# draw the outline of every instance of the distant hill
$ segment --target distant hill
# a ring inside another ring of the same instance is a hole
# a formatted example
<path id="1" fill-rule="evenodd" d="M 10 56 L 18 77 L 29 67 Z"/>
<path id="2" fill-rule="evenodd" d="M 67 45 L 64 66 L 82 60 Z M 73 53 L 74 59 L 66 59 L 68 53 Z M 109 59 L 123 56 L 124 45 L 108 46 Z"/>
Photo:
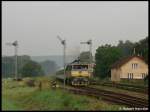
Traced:
<path id="1" fill-rule="evenodd" d="M 63 56 L 59 55 L 52 55 L 50 56 L 31 56 L 31 58 L 33 61 L 42 62 L 48 60 L 54 61 L 57 65 L 59 69 L 60 68 L 63 67 Z M 66 63 L 70 63 L 71 62 L 75 59 L 76 59 L 76 57 L 72 55 L 68 55 L 70 56 L 66 56 Z"/>

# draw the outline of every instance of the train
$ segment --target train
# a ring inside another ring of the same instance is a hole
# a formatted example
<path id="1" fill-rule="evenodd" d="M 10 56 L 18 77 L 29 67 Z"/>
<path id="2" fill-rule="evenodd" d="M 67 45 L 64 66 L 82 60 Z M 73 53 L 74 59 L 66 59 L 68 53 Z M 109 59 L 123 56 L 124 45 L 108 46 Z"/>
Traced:
<path id="1" fill-rule="evenodd" d="M 70 85 L 77 86 L 86 86 L 90 84 L 90 79 L 93 75 L 93 68 L 92 64 L 84 63 L 70 63 L 72 64 L 68 64 L 66 67 L 65 71 L 66 79 L 66 83 Z"/>

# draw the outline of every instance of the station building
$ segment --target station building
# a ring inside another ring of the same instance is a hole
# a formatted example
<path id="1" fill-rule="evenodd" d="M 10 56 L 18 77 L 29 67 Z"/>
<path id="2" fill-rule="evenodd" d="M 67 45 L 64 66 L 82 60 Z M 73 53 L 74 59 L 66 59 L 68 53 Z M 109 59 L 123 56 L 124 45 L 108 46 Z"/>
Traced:
<path id="1" fill-rule="evenodd" d="M 139 56 L 137 56 L 133 55 L 135 56 L 130 56 L 122 59 L 114 63 L 111 67 L 111 81 L 120 81 L 122 79 L 144 79 L 148 74 L 148 64 L 144 61 L 143 57 Z"/>

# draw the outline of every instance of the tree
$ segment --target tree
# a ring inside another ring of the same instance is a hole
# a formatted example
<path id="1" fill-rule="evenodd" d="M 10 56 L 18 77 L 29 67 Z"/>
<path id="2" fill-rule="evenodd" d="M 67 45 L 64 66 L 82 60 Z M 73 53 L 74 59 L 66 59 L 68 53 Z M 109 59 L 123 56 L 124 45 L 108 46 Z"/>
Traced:
<path id="1" fill-rule="evenodd" d="M 138 54 L 142 56 L 142 58 L 143 56 L 145 60 L 148 64 L 148 37 L 144 38 L 146 39 L 139 40 L 141 41 L 135 43 L 133 47 L 134 48 L 136 49 L 136 54 Z"/>
<path id="2" fill-rule="evenodd" d="M 101 78 L 104 78 L 109 76 L 110 74 L 111 65 L 116 61 L 122 57 L 122 53 L 121 49 L 114 46 L 112 46 L 107 44 L 103 46 L 100 46 L 96 51 L 95 58 L 96 62 L 95 71 L 95 75 Z"/>
<path id="3" fill-rule="evenodd" d="M 117 46 L 119 48 L 123 51 L 123 55 L 125 56 L 129 56 L 133 55 L 134 48 L 135 48 L 136 54 L 134 55 L 139 55 L 143 57 L 144 57 L 145 60 L 148 64 L 148 37 L 144 38 L 146 39 L 142 39 L 137 42 L 134 43 L 128 40 L 125 41 L 125 43 L 121 40 L 119 40 L 119 42 Z"/>
<path id="4" fill-rule="evenodd" d="M 124 42 L 121 40 L 119 40 L 119 42 L 117 46 L 119 48 L 122 50 L 123 55 L 128 56 L 133 54 L 133 49 L 134 43 L 130 42 L 132 41 L 127 40 Z"/>
<path id="5" fill-rule="evenodd" d="M 15 57 L 13 56 L 3 56 L 2 59 L 2 76 L 5 77 L 14 77 L 15 71 Z M 25 65 L 29 60 L 30 62 L 30 56 L 24 55 L 22 56 L 17 56 L 18 61 L 17 59 L 18 67 L 18 74 L 20 74 L 20 71 L 24 64 Z"/>
<path id="6" fill-rule="evenodd" d="M 23 77 L 27 77 L 30 76 L 28 77 L 32 76 L 30 77 L 34 76 L 32 77 L 36 76 L 40 76 L 44 75 L 44 71 L 42 69 L 41 65 L 36 62 L 29 60 L 31 61 L 29 61 L 22 67 L 21 71 L 20 71 Z"/>

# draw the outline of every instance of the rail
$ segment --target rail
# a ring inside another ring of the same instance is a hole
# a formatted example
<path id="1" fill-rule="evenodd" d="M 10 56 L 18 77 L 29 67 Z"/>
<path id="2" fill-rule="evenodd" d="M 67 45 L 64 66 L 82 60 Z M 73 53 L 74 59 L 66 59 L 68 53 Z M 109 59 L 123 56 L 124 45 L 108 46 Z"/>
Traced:
<path id="1" fill-rule="evenodd" d="M 86 95 L 91 96 L 98 98 L 101 98 L 103 100 L 119 104 L 124 105 L 131 107 L 136 107 L 140 108 L 138 107 L 143 108 L 148 107 L 148 101 L 144 99 L 131 96 L 123 94 L 113 92 L 99 89 L 94 88 L 90 87 L 77 87 L 73 88 L 63 88 L 70 91 L 71 92 L 78 94 Z"/>

